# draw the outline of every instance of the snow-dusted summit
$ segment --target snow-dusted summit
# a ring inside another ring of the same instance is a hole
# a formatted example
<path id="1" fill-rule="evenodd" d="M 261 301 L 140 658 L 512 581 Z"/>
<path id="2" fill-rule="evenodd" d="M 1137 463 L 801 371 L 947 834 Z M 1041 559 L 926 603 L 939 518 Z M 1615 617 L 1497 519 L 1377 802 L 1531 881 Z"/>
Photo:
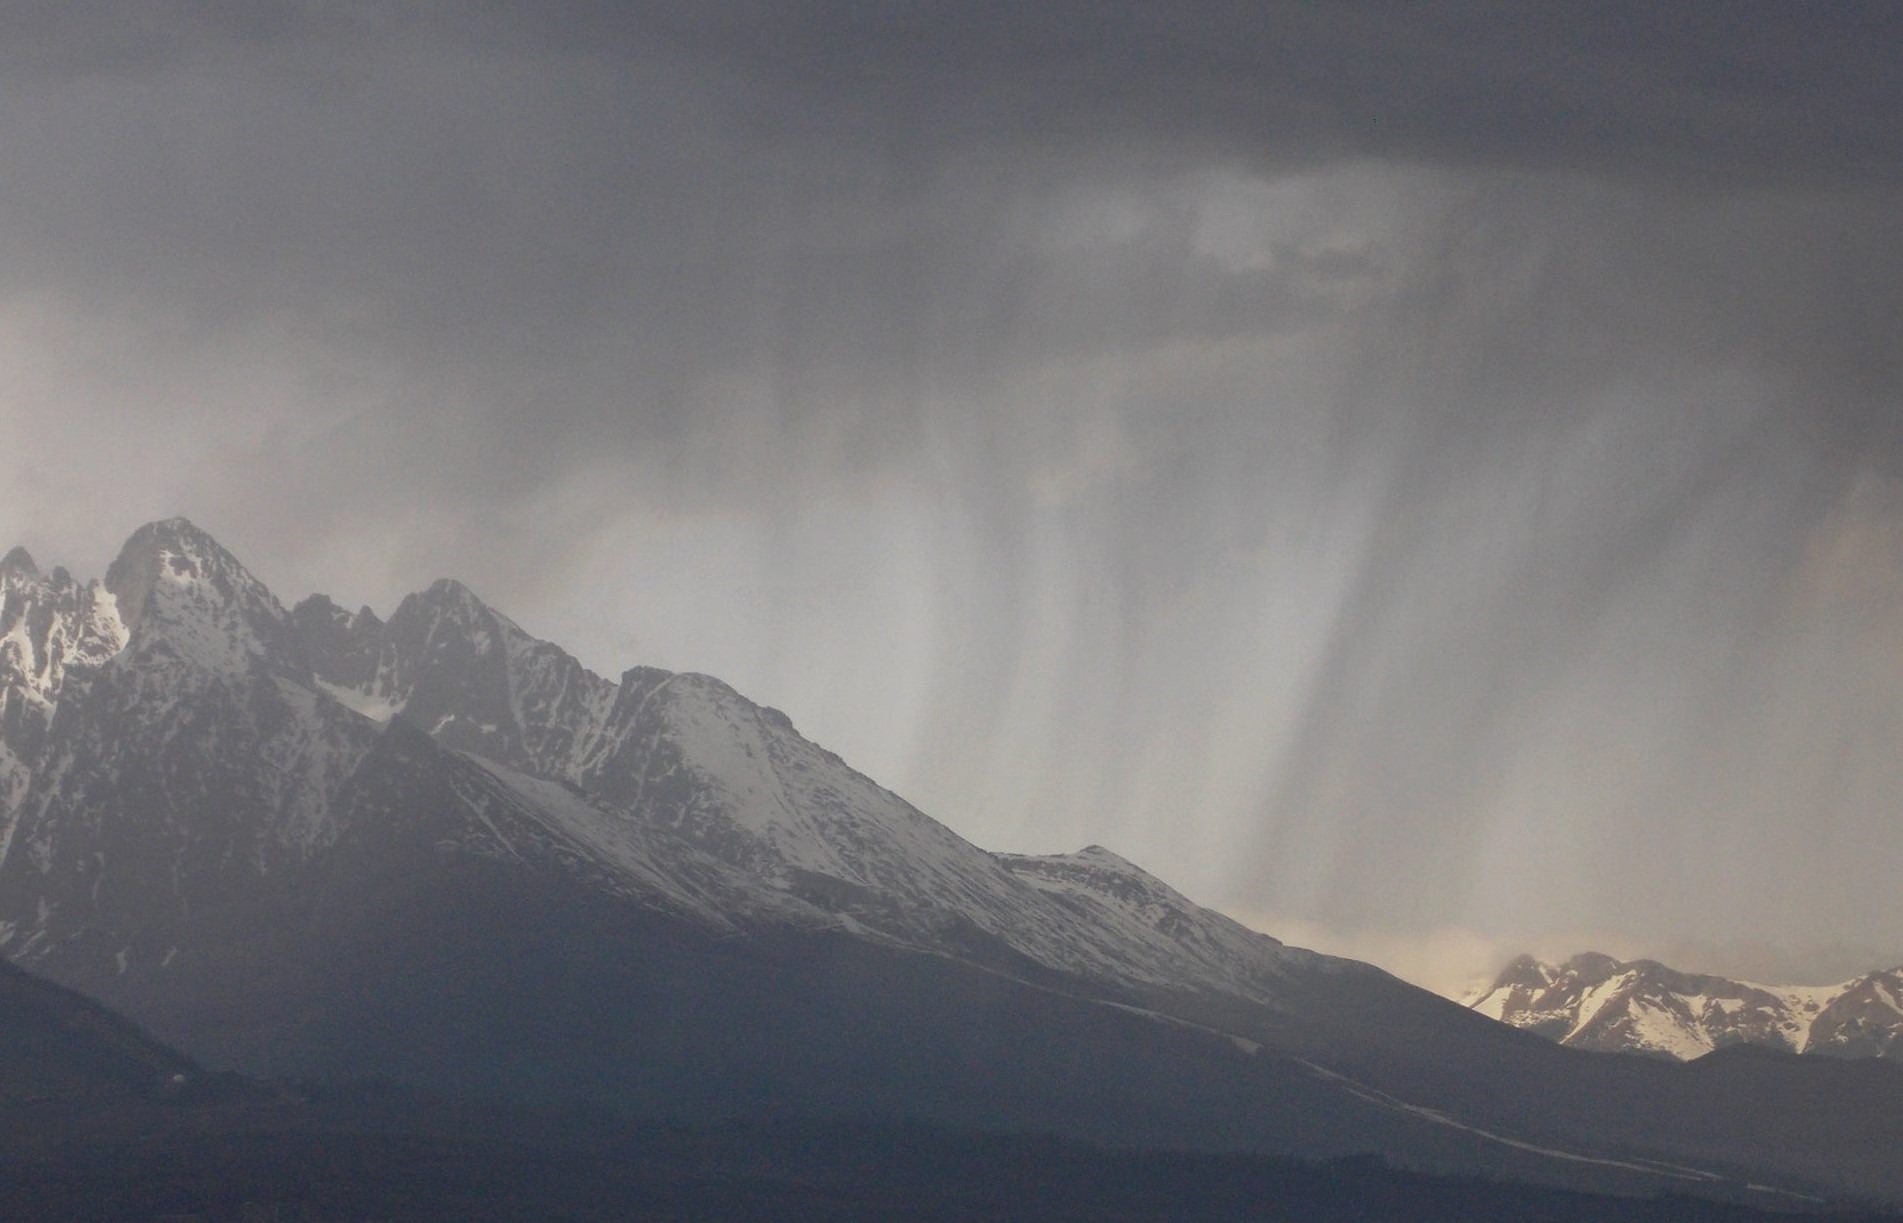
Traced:
<path id="1" fill-rule="evenodd" d="M 1903 1056 L 1903 968 L 1871 973 L 1830 987 L 1761 985 L 1714 976 L 1684 973 L 1650 960 L 1624 962 L 1596 953 L 1584 953 L 1555 966 L 1523 955 L 1465 1001 L 1477 1012 L 1577 1048 L 1648 1054 L 1687 1060 L 1733 1044 L 1762 1045 L 1789 1051 L 1846 1057 Z"/>
<path id="2" fill-rule="evenodd" d="M 610 681 L 526 632 L 458 582 L 442 580 L 405 599 L 387 619 L 313 596 L 289 611 L 236 558 L 192 524 L 177 518 L 140 529 L 98 585 L 42 576 L 22 552 L 7 557 L 0 607 L 0 675 L 7 719 L 0 773 L 9 846 L 0 860 L 0 949 L 81 981 L 105 975 L 128 986 L 233 937 L 236 927 L 296 891 L 336 845 L 359 842 L 402 814 L 365 779 L 418 731 L 435 747 L 408 767 L 434 777 L 456 806 L 434 836 L 468 852 L 568 874 L 577 888 L 631 898 L 714 928 L 831 928 L 890 945 L 951 956 L 1014 973 L 1075 975 L 1125 993 L 1167 988 L 1271 998 L 1294 971 L 1374 971 L 1294 950 L 1194 904 L 1136 868 L 1100 850 L 1046 859 L 987 854 L 801 736 L 787 718 L 708 676 L 635 668 Z"/>
<path id="3" fill-rule="evenodd" d="M 46 750 L 48 732 L 62 698 L 81 692 L 99 667 L 126 646 L 127 634 L 114 597 L 101 583 L 79 584 L 62 568 L 43 575 L 24 548 L 15 548 L 0 560 L 0 859 L 4 859 L 16 817 L 35 766 Z"/>
<path id="4" fill-rule="evenodd" d="M 299 669 L 288 655 L 290 644 L 284 613 L 276 598 L 223 547 L 183 518 L 148 524 L 133 535 L 106 573 L 105 586 L 113 595 L 128 633 L 128 644 L 141 652 L 144 664 L 193 681 L 205 676 L 238 676 L 260 665 L 296 674 Z"/>

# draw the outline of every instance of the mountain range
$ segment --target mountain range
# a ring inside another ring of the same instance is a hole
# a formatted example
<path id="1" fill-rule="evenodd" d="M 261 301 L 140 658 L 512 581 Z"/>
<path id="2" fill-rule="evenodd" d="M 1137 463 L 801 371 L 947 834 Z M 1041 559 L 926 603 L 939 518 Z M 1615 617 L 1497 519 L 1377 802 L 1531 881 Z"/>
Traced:
<path id="1" fill-rule="evenodd" d="M 1903 968 L 1874 972 L 1829 987 L 1761 985 L 1712 975 L 1684 973 L 1651 960 L 1624 962 L 1598 953 L 1584 953 L 1555 966 L 1525 955 L 1509 963 L 1492 983 L 1474 991 L 1464 1001 L 1478 1012 L 1576 1048 L 1692 1059 L 1733 1044 L 1756 1044 L 1796 1053 L 1844 1057 L 1903 1057 Z"/>
<path id="2" fill-rule="evenodd" d="M 1045 856 L 996 855 L 973 845 L 799 734 L 789 719 L 708 676 L 636 667 L 610 681 L 528 633 L 453 580 L 406 597 L 387 619 L 315 596 L 288 608 L 212 537 L 177 518 L 139 529 L 100 581 L 81 582 L 16 550 L 0 562 L 0 947 L 13 962 L 104 1003 L 210 1068 L 323 1083 L 377 1077 L 460 1096 L 599 1107 L 670 1121 L 880 1117 L 1134 1145 L 1331 1157 L 1372 1151 L 1412 1166 L 1624 1193 L 1683 1192 L 1753 1202 L 1903 1200 L 1903 1068 L 1730 1048 L 1688 1065 L 1587 1055 L 1427 993 L 1367 965 L 1293 948 L 1210 911 L 1103 847 Z"/>

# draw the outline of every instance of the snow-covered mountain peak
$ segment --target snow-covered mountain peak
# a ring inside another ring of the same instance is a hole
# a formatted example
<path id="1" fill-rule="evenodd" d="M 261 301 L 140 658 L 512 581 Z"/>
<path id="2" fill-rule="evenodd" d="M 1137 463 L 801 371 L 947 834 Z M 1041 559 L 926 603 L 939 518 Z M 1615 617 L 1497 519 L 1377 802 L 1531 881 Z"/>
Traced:
<path id="1" fill-rule="evenodd" d="M 6 725 L 17 733 L 20 701 L 40 706 L 48 714 L 58 699 L 70 666 L 96 667 L 124 648 L 127 632 L 119 617 L 116 600 L 97 582 L 81 586 L 61 567 L 43 576 L 22 549 L 15 549 L 0 572 L 0 710 L 5 710 Z"/>
<path id="2" fill-rule="evenodd" d="M 270 656 L 282 646 L 284 610 L 270 591 L 213 538 L 182 517 L 147 524 L 132 536 L 107 571 L 105 586 L 114 595 L 132 644 L 145 655 L 170 658 L 209 672 L 227 673 L 244 670 L 253 660 Z"/>
<path id="3" fill-rule="evenodd" d="M 523 632 L 510 619 L 494 609 L 463 583 L 454 579 L 442 578 L 404 600 L 392 620 L 411 617 L 483 632 Z M 479 639 L 478 643 L 487 649 L 488 641 Z"/>
<path id="4" fill-rule="evenodd" d="M 713 852 L 763 870 L 785 868 L 883 890 L 907 891 L 941 869 L 994 871 L 986 855 L 798 734 L 783 714 L 753 702 L 714 676 L 643 669 L 627 672 L 595 742 L 580 756 L 580 782 L 633 801 L 658 802 L 669 810 L 666 820 L 706 836 L 714 826 L 705 817 L 718 814 Z"/>
<path id="5" fill-rule="evenodd" d="M 1538 990 L 1550 987 L 1559 970 L 1530 955 L 1520 955 L 1505 965 L 1496 977 L 1480 979 L 1462 1002 L 1470 1007 L 1491 993 L 1508 988 L 1517 988 Z"/>
<path id="6" fill-rule="evenodd" d="M 1597 980 L 1603 980 L 1629 966 L 1609 955 L 1590 951 L 1574 955 L 1559 966 L 1559 973 Z M 1656 961 L 1642 960 L 1631 961 L 1630 967 L 1643 969 L 1660 967 Z"/>
<path id="7" fill-rule="evenodd" d="M 49 728 L 64 693 L 83 686 L 98 669 L 124 647 L 127 638 L 113 598 L 98 582 L 80 586 L 61 568 L 43 576 L 23 549 L 15 548 L 0 566 L 0 854 L 4 850 L 32 775 L 44 755 Z"/>
<path id="8" fill-rule="evenodd" d="M 281 869 L 299 866 L 334 840 L 340 827 L 336 797 L 376 738 L 374 729 L 318 694 L 277 599 L 217 542 L 182 518 L 149 524 L 132 536 L 102 582 L 79 587 L 60 569 L 34 583 L 15 574 L 0 594 L 10 638 L 0 689 L 10 712 L 0 743 L 10 760 L 0 760 L 0 867 L 11 881 L 0 921 L 17 954 L 46 955 L 68 940 L 98 938 L 105 929 L 119 942 L 87 952 L 123 965 L 162 959 L 170 940 L 205 896 L 233 898 Z M 102 870 L 112 870 L 120 886 L 102 891 Z"/>
<path id="9" fill-rule="evenodd" d="M 472 610 L 488 612 L 493 610 L 463 582 L 455 578 L 443 577 L 435 580 L 415 596 L 433 602 L 458 605 Z"/>
<path id="10" fill-rule="evenodd" d="M 1589 951 L 1555 966 L 1524 955 L 1509 963 L 1494 980 L 1463 999 L 1474 1010 L 1573 1047 L 1652 1054 L 1685 1060 L 1733 1044 L 1759 1044 L 1792 1051 L 1864 1056 L 1903 1053 L 1903 970 L 1871 974 L 1834 986 L 1778 986 L 1684 972 L 1648 959 L 1624 961 Z"/>
<path id="11" fill-rule="evenodd" d="M 151 522 L 138 529 L 128 539 L 107 573 L 108 586 L 132 607 L 144 601 L 133 596 L 162 582 L 173 586 L 200 581 L 231 589 L 226 592 L 235 598 L 246 588 L 262 591 L 262 585 L 246 571 L 243 565 L 213 537 L 182 517 Z"/>
<path id="12" fill-rule="evenodd" d="M 22 546 L 16 546 L 0 558 L 0 579 L 17 574 L 29 577 L 39 577 L 39 570 L 29 552 Z"/>
<path id="13" fill-rule="evenodd" d="M 291 613 L 291 624 L 320 687 L 344 704 L 380 722 L 400 713 L 445 744 L 545 778 L 572 779 L 577 744 L 596 733 L 614 701 L 615 684 L 591 673 L 558 647 L 530 636 L 506 616 L 494 610 L 460 582 L 445 579 L 405 598 L 386 623 L 367 608 L 350 615 L 322 595 L 305 600 Z"/>

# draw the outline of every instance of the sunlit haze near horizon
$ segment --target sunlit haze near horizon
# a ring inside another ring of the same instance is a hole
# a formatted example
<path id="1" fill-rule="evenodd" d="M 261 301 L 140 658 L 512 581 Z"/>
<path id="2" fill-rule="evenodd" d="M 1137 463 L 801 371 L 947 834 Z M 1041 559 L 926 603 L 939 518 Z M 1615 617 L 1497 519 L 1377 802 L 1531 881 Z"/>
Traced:
<path id="1" fill-rule="evenodd" d="M 1191 895 L 1292 942 L 1364 957 L 1446 992 L 1516 952 L 1605 951 L 1767 981 L 1819 983 L 1902 962 L 1903 616 L 1903 10 L 1886 4 L 1327 5 L 1248 2 L 862 5 L 656 0 L 626 4 L 94 4 L 8 17 L 0 133 L 0 544 L 97 576 L 140 522 L 185 514 L 292 603 L 315 590 L 386 613 L 444 575 L 608 676 L 639 663 L 714 673 L 972 841 L 1002 851 L 1111 847 Z"/>

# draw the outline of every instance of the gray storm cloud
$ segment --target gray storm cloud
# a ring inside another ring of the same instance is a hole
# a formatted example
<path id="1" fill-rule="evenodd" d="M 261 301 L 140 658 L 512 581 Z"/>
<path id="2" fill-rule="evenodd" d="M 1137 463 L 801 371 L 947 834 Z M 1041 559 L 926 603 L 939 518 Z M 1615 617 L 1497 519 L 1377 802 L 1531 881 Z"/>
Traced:
<path id="1" fill-rule="evenodd" d="M 1502 947 L 1581 930 L 1735 971 L 1845 973 L 1903 953 L 1903 894 L 1892 886 L 1903 686 L 1903 264 L 1898 11 L 1888 5 L 1598 5 L 1547 14 L 1500 4 L 774 4 L 728 1 L 605 5 L 79 5 L 23 9 L 0 57 L 0 515 L 36 554 L 96 572 L 139 520 L 189 512 L 292 598 L 312 588 L 381 606 L 449 572 L 603 671 L 642 661 L 718 672 L 981 844 L 1036 850 L 1105 841 L 1211 902 L 1355 939 L 1426 930 Z"/>

